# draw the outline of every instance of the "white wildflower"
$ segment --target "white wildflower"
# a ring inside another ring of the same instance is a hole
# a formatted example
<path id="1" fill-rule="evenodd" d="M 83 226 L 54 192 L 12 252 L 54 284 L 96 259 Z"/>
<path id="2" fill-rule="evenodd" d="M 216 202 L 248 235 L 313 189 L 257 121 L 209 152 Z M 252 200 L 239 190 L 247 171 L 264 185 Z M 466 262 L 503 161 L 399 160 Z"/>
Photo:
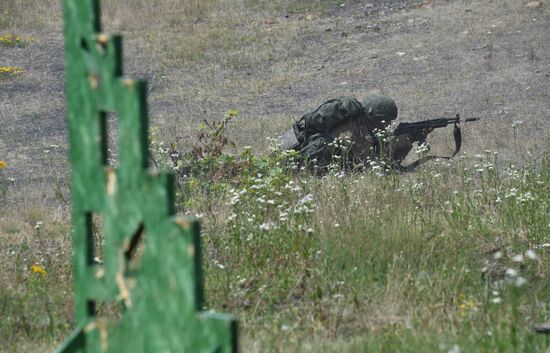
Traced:
<path id="1" fill-rule="evenodd" d="M 530 249 L 529 249 L 525 252 L 525 256 L 531 260 L 536 261 L 537 259 L 537 257 L 534 251 Z"/>
<path id="2" fill-rule="evenodd" d="M 303 197 L 302 198 L 299 202 L 299 204 L 302 204 L 312 202 L 314 199 L 313 194 L 309 193 Z"/>
<path id="3" fill-rule="evenodd" d="M 449 349 L 448 353 L 460 353 L 461 351 L 460 347 L 456 344 L 454 344 L 450 350 Z"/>
<path id="4" fill-rule="evenodd" d="M 518 263 L 522 263 L 524 262 L 524 258 L 522 254 L 518 254 L 513 256 L 512 256 L 511 260 L 514 262 Z"/>
<path id="5" fill-rule="evenodd" d="M 240 200 L 238 193 L 237 195 L 235 195 L 231 198 L 230 203 L 232 205 L 233 205 L 237 204 Z"/>
<path id="6" fill-rule="evenodd" d="M 521 287 L 527 283 L 527 280 L 524 278 L 520 276 L 515 279 L 514 283 L 516 286 L 517 287 Z"/>
<path id="7" fill-rule="evenodd" d="M 505 273 L 507 277 L 514 278 L 518 276 L 518 273 L 515 269 L 511 268 L 507 268 Z"/>
<path id="8" fill-rule="evenodd" d="M 258 227 L 262 230 L 269 230 L 271 228 L 271 224 L 269 223 L 264 223 L 262 224 Z"/>
<path id="9" fill-rule="evenodd" d="M 515 128 L 523 124 L 524 122 L 520 120 L 515 121 L 512 125 L 512 128 Z"/>

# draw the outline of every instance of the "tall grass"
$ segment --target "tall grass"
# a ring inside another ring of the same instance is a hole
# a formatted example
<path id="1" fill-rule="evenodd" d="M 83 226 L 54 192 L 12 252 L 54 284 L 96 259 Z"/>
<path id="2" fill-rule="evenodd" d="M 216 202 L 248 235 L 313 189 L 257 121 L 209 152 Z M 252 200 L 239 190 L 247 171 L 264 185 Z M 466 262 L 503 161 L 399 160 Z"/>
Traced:
<path id="1" fill-rule="evenodd" d="M 193 147 L 209 147 L 194 155 L 186 154 L 184 147 L 170 144 L 176 129 L 162 127 L 166 142 L 153 141 L 156 162 L 177 172 L 177 211 L 202 218 L 207 308 L 236 313 L 242 326 L 242 352 L 549 352 L 548 338 L 533 334 L 531 323 L 550 321 L 548 280 L 550 168 L 548 156 L 530 157 L 524 152 L 539 139 L 511 139 L 510 122 L 500 118 L 487 121 L 467 136 L 469 150 L 482 150 L 484 146 L 495 146 L 514 155 L 515 166 L 498 160 L 494 152 L 429 163 L 413 174 L 370 171 L 363 174 L 335 169 L 320 178 L 309 175 L 299 164 L 294 153 L 261 153 L 240 147 L 234 155 L 225 154 L 217 138 L 203 140 Z M 320 75 L 321 66 L 302 58 L 308 49 L 301 43 L 311 36 L 330 35 L 342 27 L 354 37 L 355 24 L 336 19 L 335 29 L 324 20 L 310 28 L 305 15 L 339 7 L 341 1 L 266 1 L 262 0 L 140 1 L 126 2 L 111 0 L 102 2 L 106 30 L 128 31 L 127 39 L 144 38 L 151 56 L 144 66 L 155 66 L 160 56 L 178 69 L 221 66 L 238 70 L 209 75 L 200 72 L 197 91 L 182 91 L 183 103 L 195 92 L 201 102 L 188 112 L 200 112 L 212 94 L 226 104 L 228 91 L 236 91 L 232 105 L 247 104 L 254 115 L 274 108 L 268 105 L 258 106 L 272 87 L 286 88 Z M 0 213 L 0 352 L 50 351 L 73 328 L 69 211 L 51 211 L 51 202 L 29 202 Z M 463 102 L 479 99 L 486 114 L 494 103 L 505 101 L 517 109 L 534 101 L 517 102 L 505 86 L 488 98 L 479 93 L 480 80 L 466 79 L 458 83 L 447 68 L 461 60 L 427 67 L 429 81 L 408 80 L 406 73 L 420 70 L 413 67 L 388 75 L 381 63 L 396 65 L 393 54 L 413 38 L 428 38 L 408 27 L 389 25 L 389 35 L 376 41 L 378 34 L 367 31 L 369 42 L 360 50 L 346 54 L 351 77 L 367 69 L 371 82 L 390 80 L 404 101 L 404 113 L 429 114 L 446 109 L 449 101 Z M 312 99 L 327 95 L 336 87 L 323 81 L 324 88 L 315 92 L 318 86 L 299 85 L 292 113 L 286 110 L 290 98 L 281 93 L 271 103 L 286 107 L 267 114 L 269 123 L 250 115 L 231 135 L 255 146 L 266 144 L 257 137 L 277 130 L 298 110 L 305 109 L 304 95 Z M 8 0 L 0 2 L 0 29 L 39 30 L 61 26 L 59 1 Z M 471 4 L 451 3 L 442 18 L 459 23 L 464 15 L 474 22 L 455 47 L 471 55 L 473 42 L 485 43 L 488 22 L 469 15 L 479 10 L 496 22 L 493 6 L 479 1 Z M 527 32 L 523 5 L 503 1 L 512 11 L 514 21 L 504 21 L 503 28 Z M 431 32 L 450 39 L 458 35 L 443 28 L 460 29 L 443 19 Z M 11 192 L 18 192 L 0 172 L 0 200 Z M 525 125 L 543 122 L 542 110 L 521 112 L 532 117 Z M 433 45 L 424 51 L 442 52 L 441 41 L 432 38 L 421 45 Z M 366 65 L 377 58 L 364 50 L 375 48 L 383 58 L 369 69 Z M 344 81 L 342 72 L 321 73 L 330 80 Z M 487 69 L 494 70 L 498 54 L 487 56 Z M 532 80 L 504 66 L 505 77 L 519 77 Z M 300 20 L 276 22 L 288 13 Z M 390 21 L 408 23 L 408 13 Z M 181 126 L 182 110 L 170 126 Z M 254 76 L 255 72 L 264 70 L 275 77 Z M 455 92 L 469 92 L 472 96 L 454 97 Z M 523 128 L 512 124 L 514 137 Z M 433 14 L 411 13 L 415 24 L 417 17 Z M 319 57 L 341 46 L 329 46 Z M 413 33 L 398 37 L 404 27 Z M 448 87 L 437 82 L 447 76 Z M 480 75 L 474 66 L 467 74 Z M 178 87 L 186 80 L 175 77 Z M 537 93 L 543 101 L 543 88 Z"/>
<path id="2" fill-rule="evenodd" d="M 177 145 L 152 141 L 155 164 L 173 169 L 177 176 L 177 204 L 180 212 L 193 214 L 203 220 L 204 272 L 206 276 L 207 308 L 236 313 L 241 321 L 244 351 L 273 352 L 315 351 L 382 352 L 434 351 L 457 352 L 546 352 L 547 339 L 532 332 L 531 324 L 549 320 L 550 287 L 544 276 L 549 269 L 550 171 L 547 155 L 540 160 L 528 159 L 523 167 L 497 168 L 497 154 L 489 151 L 481 156 L 429 163 L 412 175 L 379 170 L 357 173 L 334 166 L 322 177 L 311 176 L 299 162 L 295 153 L 276 150 L 259 157 L 246 148 L 238 155 L 225 155 L 224 122 L 203 126 L 201 137 L 189 152 L 182 152 Z M 7 240 L 0 243 L 0 252 L 10 265 L 1 271 L 2 282 L 10 285 L 0 287 L 0 334 L 4 351 L 16 351 L 46 342 L 52 345 L 71 329 L 70 242 L 67 223 L 49 220 L 40 211 L 28 215 L 26 224 L 3 224 L 0 231 Z M 29 235 L 20 240 L 25 228 Z"/>
<path id="3" fill-rule="evenodd" d="M 547 155 L 540 160 L 528 159 L 523 167 L 497 168 L 496 154 L 489 151 L 479 157 L 460 157 L 453 161 L 436 161 L 411 174 L 377 171 L 358 173 L 339 169 L 337 165 L 321 178 L 309 175 L 294 153 L 274 151 L 258 157 L 247 147 L 238 155 L 223 154 L 225 144 L 222 122 L 200 133 L 202 137 L 189 152 L 183 153 L 177 145 L 153 141 L 155 164 L 173 169 L 177 174 L 179 212 L 193 214 L 202 219 L 207 308 L 237 313 L 241 323 L 244 351 L 273 352 L 313 351 L 402 352 L 417 350 L 484 352 L 546 352 L 547 339 L 532 332 L 531 324 L 549 320 L 550 289 L 544 275 L 549 270 L 550 171 Z M 55 342 L 71 328 L 70 267 L 68 225 L 29 214 L 27 225 L 3 225 L 0 231 L 9 240 L 0 243 L 0 252 L 10 266 L 1 270 L 2 282 L 10 285 L 0 287 L 1 336 L 5 351 L 18 351 L 32 343 Z M 22 228 L 35 230 L 20 242 Z M 35 264 L 46 272 L 36 271 Z"/>
<path id="4" fill-rule="evenodd" d="M 353 173 L 336 168 L 322 177 L 311 177 L 296 161 L 295 154 L 284 152 L 257 158 L 246 150 L 237 156 L 202 156 L 201 163 L 209 166 L 210 176 L 201 167 L 184 171 L 180 176 L 182 211 L 199 215 L 204 222 L 205 263 L 209 306 L 239 313 L 248 343 L 259 351 L 277 352 L 318 350 L 337 351 L 411 351 L 431 346 L 438 350 L 478 352 L 495 351 L 546 351 L 546 339 L 531 332 L 531 323 L 548 320 L 549 289 L 546 280 L 550 200 L 548 158 L 527 160 L 526 166 L 497 169 L 497 154 L 489 151 L 472 159 L 463 156 L 454 161 L 435 161 L 416 173 L 403 175 L 390 172 Z M 282 336 L 290 343 L 282 346 L 278 343 Z M 353 337 L 353 343 L 340 342 Z"/>

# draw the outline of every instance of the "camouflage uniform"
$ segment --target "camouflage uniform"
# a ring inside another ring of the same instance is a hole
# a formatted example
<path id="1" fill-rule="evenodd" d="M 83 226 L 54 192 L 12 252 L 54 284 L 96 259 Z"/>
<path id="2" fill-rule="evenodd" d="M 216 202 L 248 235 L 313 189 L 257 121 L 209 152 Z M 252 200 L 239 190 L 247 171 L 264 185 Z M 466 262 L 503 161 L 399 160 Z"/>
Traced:
<path id="1" fill-rule="evenodd" d="M 334 161 L 335 156 L 340 155 L 348 167 L 356 167 L 360 165 L 368 166 L 370 161 L 381 158 L 399 163 L 403 160 L 412 148 L 414 138 L 406 134 L 395 136 L 390 135 L 383 137 L 385 130 L 398 115 L 398 109 L 392 98 L 380 95 L 370 95 L 361 103 L 353 97 L 341 97 L 325 102 L 315 110 L 303 116 L 299 121 L 295 123 L 293 129 L 283 135 L 283 148 L 298 150 L 305 161 L 313 162 L 318 166 L 322 168 Z M 348 142 L 342 144 L 342 140 Z"/>

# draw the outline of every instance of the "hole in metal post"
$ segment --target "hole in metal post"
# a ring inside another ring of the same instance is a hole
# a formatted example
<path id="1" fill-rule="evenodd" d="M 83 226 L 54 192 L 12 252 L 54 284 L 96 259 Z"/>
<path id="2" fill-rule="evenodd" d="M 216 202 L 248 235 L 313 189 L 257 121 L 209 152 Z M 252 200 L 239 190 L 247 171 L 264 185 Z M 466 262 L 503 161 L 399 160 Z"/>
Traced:
<path id="1" fill-rule="evenodd" d="M 131 272 L 136 270 L 140 267 L 141 259 L 145 251 L 145 239 L 146 233 L 143 224 L 141 224 L 130 240 L 128 247 L 125 251 L 124 256 L 125 254 L 126 266 L 127 272 Z"/>
<path id="2" fill-rule="evenodd" d="M 116 167 L 118 164 L 118 145 L 117 141 L 118 129 L 118 117 L 116 113 L 110 112 L 101 112 L 101 139 L 102 157 L 102 161 L 103 165 Z"/>
<path id="3" fill-rule="evenodd" d="M 96 301 L 95 303 L 96 307 L 95 316 L 99 318 L 107 319 L 107 321 L 112 320 L 118 320 L 122 318 L 124 313 L 125 307 L 123 302 L 121 301 L 108 302 Z"/>
<path id="4" fill-rule="evenodd" d="M 83 37 L 80 42 L 80 44 L 81 48 L 87 51 L 89 51 L 89 48 L 87 42 Z"/>
<path id="5" fill-rule="evenodd" d="M 88 258 L 88 264 L 94 264 L 99 265 L 103 263 L 103 248 L 104 244 L 103 227 L 103 218 L 101 214 L 95 212 L 91 212 L 87 214 L 87 230 Z"/>

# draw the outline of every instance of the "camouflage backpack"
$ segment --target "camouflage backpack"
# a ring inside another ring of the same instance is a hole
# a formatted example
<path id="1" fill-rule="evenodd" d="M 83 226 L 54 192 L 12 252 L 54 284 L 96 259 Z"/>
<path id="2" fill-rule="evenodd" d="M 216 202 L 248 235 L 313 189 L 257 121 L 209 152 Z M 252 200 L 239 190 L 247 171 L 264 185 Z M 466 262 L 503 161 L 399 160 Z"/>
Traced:
<path id="1" fill-rule="evenodd" d="M 325 167 L 331 163 L 333 155 L 337 154 L 341 154 L 336 147 L 329 145 L 335 139 L 331 132 L 338 125 L 352 120 L 361 119 L 366 119 L 363 107 L 358 100 L 352 97 L 343 96 L 326 101 L 313 111 L 304 115 L 300 120 L 295 123 L 293 127 L 294 133 L 298 142 L 297 148 L 304 159 L 310 166 L 316 165 L 322 168 Z"/>
<path id="2" fill-rule="evenodd" d="M 309 137 L 318 133 L 328 133 L 336 126 L 344 122 L 360 118 L 365 115 L 363 107 L 358 100 L 352 97 L 343 96 L 326 101 L 313 111 L 304 115 L 301 119 L 294 124 L 293 129 L 300 146 Z"/>

